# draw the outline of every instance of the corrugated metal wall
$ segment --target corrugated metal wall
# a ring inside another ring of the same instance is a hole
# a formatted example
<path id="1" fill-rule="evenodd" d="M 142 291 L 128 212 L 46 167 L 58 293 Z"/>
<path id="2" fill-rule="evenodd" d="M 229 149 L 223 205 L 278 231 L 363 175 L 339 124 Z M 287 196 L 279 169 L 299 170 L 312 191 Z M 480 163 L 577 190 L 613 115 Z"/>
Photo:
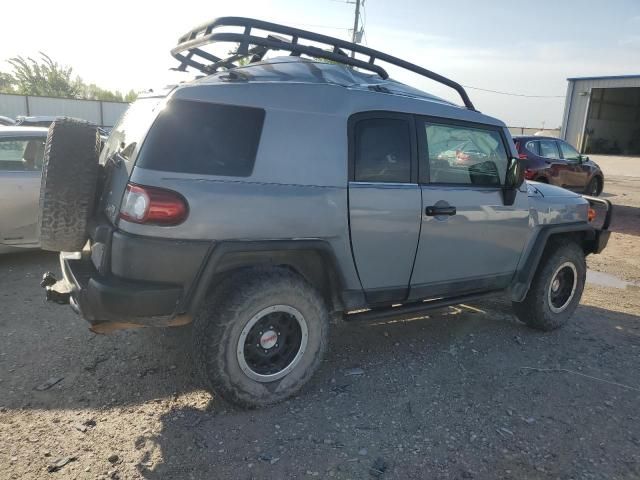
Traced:
<path id="1" fill-rule="evenodd" d="M 567 99 L 565 103 L 565 111 L 563 117 L 563 124 L 561 133 L 561 137 L 571 144 L 581 149 L 582 144 L 585 124 L 587 116 L 587 112 L 590 101 L 591 89 L 596 88 L 611 88 L 634 87 L 640 87 L 640 76 L 626 78 L 622 77 L 616 78 L 594 79 L 580 79 L 570 80 L 567 92 Z"/>
<path id="2" fill-rule="evenodd" d="M 128 107 L 128 103 L 98 101 L 88 100 L 64 99 L 59 98 L 0 94 L 0 115 L 9 117 L 42 115 L 51 116 L 70 116 L 90 121 L 102 126 L 112 127 Z"/>

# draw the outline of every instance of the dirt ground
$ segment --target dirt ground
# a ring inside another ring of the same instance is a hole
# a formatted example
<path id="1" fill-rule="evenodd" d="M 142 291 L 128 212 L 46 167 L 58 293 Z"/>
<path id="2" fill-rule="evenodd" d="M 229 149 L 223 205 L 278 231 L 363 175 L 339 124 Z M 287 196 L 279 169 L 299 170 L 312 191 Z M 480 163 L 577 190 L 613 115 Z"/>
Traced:
<path id="1" fill-rule="evenodd" d="M 190 365 L 190 328 L 129 330 L 106 336 L 93 335 L 71 309 L 45 304 L 38 282 L 43 271 L 56 269 L 56 255 L 35 252 L 0 257 L 0 479 L 53 478 L 237 479 L 314 478 L 363 479 L 640 479 L 640 239 L 640 177 L 608 177 L 604 195 L 618 206 L 609 247 L 602 255 L 589 257 L 590 268 L 603 274 L 595 274 L 571 323 L 562 330 L 546 334 L 527 329 L 512 317 L 508 303 L 498 300 L 447 309 L 421 319 L 335 325 L 331 335 L 331 347 L 319 372 L 297 397 L 269 409 L 241 411 L 203 391 Z"/>

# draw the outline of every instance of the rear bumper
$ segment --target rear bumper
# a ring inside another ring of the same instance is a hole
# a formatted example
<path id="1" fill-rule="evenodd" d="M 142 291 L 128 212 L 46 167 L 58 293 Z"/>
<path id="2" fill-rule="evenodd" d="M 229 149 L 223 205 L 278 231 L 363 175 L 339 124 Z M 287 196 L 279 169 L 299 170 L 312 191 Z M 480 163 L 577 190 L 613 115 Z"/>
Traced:
<path id="1" fill-rule="evenodd" d="M 125 280 L 109 275 L 101 275 L 94 266 L 89 256 L 62 252 L 60 256 L 60 263 L 65 283 L 51 288 L 69 292 L 69 303 L 75 311 L 93 325 L 107 322 L 130 323 L 142 325 L 167 326 L 175 316 L 177 306 L 183 294 L 183 286 Z"/>

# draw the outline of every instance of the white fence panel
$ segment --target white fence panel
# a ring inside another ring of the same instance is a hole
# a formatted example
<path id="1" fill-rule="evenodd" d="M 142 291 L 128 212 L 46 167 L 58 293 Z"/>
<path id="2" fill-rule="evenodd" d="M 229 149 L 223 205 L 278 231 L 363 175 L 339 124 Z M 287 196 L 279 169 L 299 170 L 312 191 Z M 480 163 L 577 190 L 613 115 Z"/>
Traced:
<path id="1" fill-rule="evenodd" d="M 18 115 L 27 115 L 27 109 L 26 100 L 25 96 L 16 95 L 0 94 L 0 115 L 8 117 L 15 119 Z"/>
<path id="2" fill-rule="evenodd" d="M 100 113 L 100 102 L 96 101 L 86 101 L 78 100 L 28 96 L 29 103 L 30 115 L 68 116 L 83 119 L 97 124 L 101 124 Z"/>
<path id="3" fill-rule="evenodd" d="M 116 124 L 119 119 L 124 113 L 130 104 L 125 103 L 107 102 L 102 102 L 103 112 L 103 125 L 112 127 Z"/>
<path id="4" fill-rule="evenodd" d="M 15 118 L 19 116 L 70 116 L 86 120 L 104 126 L 112 127 L 128 107 L 128 103 L 72 99 L 4 94 L 0 94 L 0 115 Z"/>

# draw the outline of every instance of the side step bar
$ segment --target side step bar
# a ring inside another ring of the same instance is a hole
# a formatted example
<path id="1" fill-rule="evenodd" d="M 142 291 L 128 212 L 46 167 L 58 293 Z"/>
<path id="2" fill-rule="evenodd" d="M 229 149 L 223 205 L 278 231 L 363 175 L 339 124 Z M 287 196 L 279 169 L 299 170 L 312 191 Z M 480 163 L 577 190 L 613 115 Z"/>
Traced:
<path id="1" fill-rule="evenodd" d="M 439 298 L 395 306 L 375 308 L 368 310 L 344 314 L 344 321 L 364 320 L 368 321 L 408 315 L 418 315 L 432 310 L 441 308 L 498 296 L 505 293 L 505 290 L 494 290 L 494 291 L 443 298 Z"/>

